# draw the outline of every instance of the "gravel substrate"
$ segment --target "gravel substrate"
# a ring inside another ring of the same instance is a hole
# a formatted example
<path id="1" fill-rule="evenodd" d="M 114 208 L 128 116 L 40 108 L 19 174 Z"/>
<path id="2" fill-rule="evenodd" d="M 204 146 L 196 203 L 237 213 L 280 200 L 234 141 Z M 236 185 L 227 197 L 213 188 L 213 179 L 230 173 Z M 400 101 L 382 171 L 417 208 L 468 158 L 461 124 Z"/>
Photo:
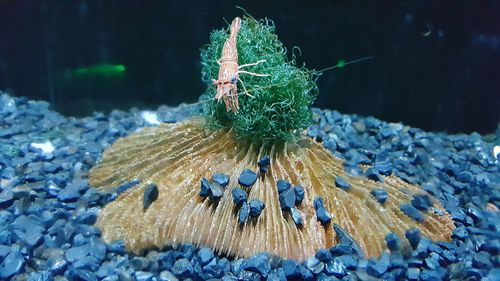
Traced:
<path id="1" fill-rule="evenodd" d="M 93 226 L 99 209 L 114 197 L 117 193 L 101 193 L 88 186 L 87 177 L 89 169 L 96 163 L 104 149 L 117 139 L 131 133 L 144 126 L 153 126 L 163 122 L 175 122 L 196 114 L 200 111 L 200 107 L 159 108 L 155 111 L 146 112 L 133 109 L 128 112 L 114 111 L 107 115 L 98 113 L 86 118 L 66 118 L 48 109 L 49 104 L 0 94 L 0 280 L 162 280 L 292 280 L 475 280 L 500 280 L 500 220 L 498 209 L 500 198 L 500 179 L 498 155 L 494 155 L 494 144 L 484 142 L 479 134 L 461 135 L 435 134 L 397 124 L 384 122 L 371 117 L 341 114 L 335 111 L 314 109 L 314 123 L 308 130 L 308 135 L 321 142 L 336 155 L 346 160 L 345 166 L 350 172 L 375 179 L 380 175 L 395 174 L 409 182 L 417 184 L 440 200 L 457 225 L 451 242 L 432 242 L 425 238 L 420 238 L 418 231 L 409 231 L 405 237 L 390 235 L 386 238 L 389 250 L 378 259 L 363 260 L 347 235 L 341 236 L 341 243 L 330 249 L 323 249 L 302 264 L 263 253 L 247 259 L 234 260 L 214 254 L 210 249 L 184 245 L 149 251 L 140 256 L 127 253 L 121 241 L 105 244 L 100 238 L 100 230 Z M 414 247 L 413 251 L 400 250 L 398 246 L 401 239 L 408 239 Z M 356 164 L 371 164 L 375 168 L 364 174 Z M 342 178 L 338 184 L 342 188 Z"/>

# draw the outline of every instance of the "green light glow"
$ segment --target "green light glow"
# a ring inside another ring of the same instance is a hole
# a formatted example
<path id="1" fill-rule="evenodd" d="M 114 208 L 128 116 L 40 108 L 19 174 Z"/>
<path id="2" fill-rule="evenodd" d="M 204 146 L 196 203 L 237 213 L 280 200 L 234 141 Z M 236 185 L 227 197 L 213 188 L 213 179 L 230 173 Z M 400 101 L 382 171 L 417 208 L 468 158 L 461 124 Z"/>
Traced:
<path id="1" fill-rule="evenodd" d="M 345 66 L 346 63 L 344 59 L 343 61 L 342 59 L 338 61 L 336 65 L 337 68 L 341 68 Z"/>
<path id="2" fill-rule="evenodd" d="M 126 70 L 125 66 L 121 64 L 108 64 L 104 63 L 102 64 L 97 64 L 87 67 L 83 67 L 75 69 L 73 72 L 75 76 L 119 76 L 123 74 Z"/>

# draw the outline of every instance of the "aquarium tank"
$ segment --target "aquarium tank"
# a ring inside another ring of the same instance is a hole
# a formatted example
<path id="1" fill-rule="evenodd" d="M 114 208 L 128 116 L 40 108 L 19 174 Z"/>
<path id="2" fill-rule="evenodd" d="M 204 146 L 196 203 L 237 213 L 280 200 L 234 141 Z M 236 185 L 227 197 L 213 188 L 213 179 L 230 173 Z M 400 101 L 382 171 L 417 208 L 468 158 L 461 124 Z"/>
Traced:
<path id="1" fill-rule="evenodd" d="M 56 1 L 0 1 L 0 280 L 87 281 L 248 280 L 500 280 L 500 68 L 500 3 L 496 1 L 397 1 L 385 2 L 363 1 L 275 1 L 267 3 L 256 1 Z"/>

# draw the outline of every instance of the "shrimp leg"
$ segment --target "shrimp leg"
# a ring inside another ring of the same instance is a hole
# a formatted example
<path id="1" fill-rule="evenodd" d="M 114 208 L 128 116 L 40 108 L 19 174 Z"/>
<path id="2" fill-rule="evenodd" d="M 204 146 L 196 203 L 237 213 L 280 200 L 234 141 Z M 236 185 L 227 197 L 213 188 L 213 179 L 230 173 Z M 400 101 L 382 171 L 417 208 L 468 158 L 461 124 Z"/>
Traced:
<path id="1" fill-rule="evenodd" d="M 238 77 L 238 79 L 240 82 L 246 95 L 251 96 L 249 97 L 255 98 L 255 97 L 249 94 L 242 80 Z"/>
<path id="2" fill-rule="evenodd" d="M 254 66 L 259 64 L 263 62 L 266 62 L 266 60 L 260 60 L 254 63 L 252 63 L 241 65 L 238 66 L 238 69 L 240 69 L 244 67 L 250 66 Z"/>

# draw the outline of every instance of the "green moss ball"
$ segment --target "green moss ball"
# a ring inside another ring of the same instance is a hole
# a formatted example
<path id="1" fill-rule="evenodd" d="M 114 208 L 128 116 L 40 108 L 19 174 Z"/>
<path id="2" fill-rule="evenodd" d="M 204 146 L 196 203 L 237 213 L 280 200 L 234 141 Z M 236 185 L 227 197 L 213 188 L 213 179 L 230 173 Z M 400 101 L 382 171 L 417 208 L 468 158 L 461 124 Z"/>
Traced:
<path id="1" fill-rule="evenodd" d="M 215 101 L 216 88 L 212 83 L 212 79 L 217 79 L 219 70 L 217 62 L 221 55 L 222 47 L 229 34 L 229 28 L 213 31 L 210 35 L 210 43 L 201 49 L 202 79 L 208 86 L 206 93 L 199 98 L 204 103 L 204 113 L 210 127 L 232 129 L 239 139 L 244 139 L 259 143 L 280 143 L 296 140 L 302 130 L 309 126 L 312 118 L 310 107 L 318 92 L 316 81 L 318 75 L 304 67 L 297 67 L 294 54 L 288 59 L 286 49 L 275 34 L 275 27 L 273 22 L 269 20 L 258 20 L 246 15 L 242 20 L 241 28 L 237 37 L 238 65 L 253 63 L 263 59 L 267 62 L 245 68 L 246 71 L 262 74 L 270 74 L 266 77 L 259 77 L 246 74 L 240 74 L 240 78 L 251 96 L 245 95 L 242 85 L 238 81 L 238 90 L 239 110 L 235 112 L 227 112 L 224 103 Z"/>

